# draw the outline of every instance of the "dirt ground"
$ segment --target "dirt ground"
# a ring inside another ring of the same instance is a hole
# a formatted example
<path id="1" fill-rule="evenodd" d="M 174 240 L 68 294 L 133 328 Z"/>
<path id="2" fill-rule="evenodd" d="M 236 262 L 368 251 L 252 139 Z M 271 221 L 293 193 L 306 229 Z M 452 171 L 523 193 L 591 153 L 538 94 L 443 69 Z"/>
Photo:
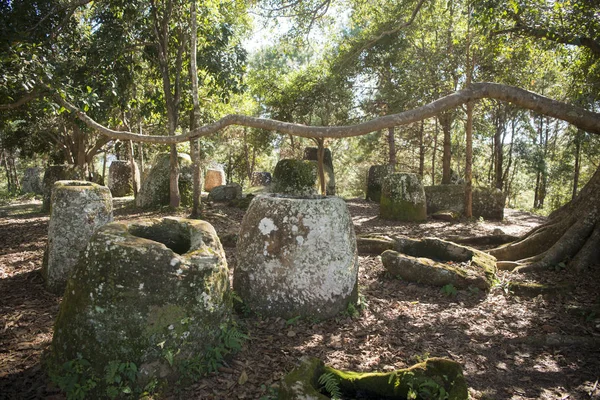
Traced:
<path id="1" fill-rule="evenodd" d="M 475 399 L 600 399 L 600 311 L 600 266 L 580 274 L 569 270 L 549 271 L 541 276 L 525 276 L 499 271 L 499 284 L 488 293 L 460 291 L 454 296 L 445 294 L 438 288 L 404 282 L 387 274 L 378 257 L 360 256 L 359 291 L 366 301 L 366 307 L 358 317 L 341 316 L 322 322 L 304 320 L 294 321 L 237 316 L 250 338 L 240 353 L 226 360 L 219 373 L 208 376 L 183 392 L 173 390 L 166 394 L 168 398 L 199 399 L 274 399 L 278 381 L 306 355 L 319 357 L 332 367 L 360 371 L 391 370 L 405 367 L 431 356 L 446 357 L 462 363 L 471 397 Z M 0 208 L 0 399 L 61 399 L 65 397 L 46 378 L 42 365 L 43 353 L 51 343 L 53 323 L 58 311 L 61 298 L 45 291 L 40 271 L 47 234 L 48 217 L 38 212 L 41 204 L 33 202 Z M 542 218 L 507 209 L 505 221 L 465 221 L 454 223 L 429 220 L 425 223 L 397 223 L 379 220 L 377 204 L 355 199 L 347 201 L 358 233 L 383 232 L 414 237 L 433 236 L 442 238 L 485 235 L 498 228 L 511 235 L 520 235 L 542 222 Z M 222 238 L 237 232 L 244 211 L 216 204 L 205 209 L 204 218 L 213 224 Z M 566 285 L 569 289 L 538 297 L 520 297 L 508 291 L 508 282 L 522 280 Z M 160 212 L 142 212 L 133 208 L 127 200 L 115 201 L 116 220 L 165 215 Z M 228 265 L 235 268 L 235 248 L 225 240 Z"/>

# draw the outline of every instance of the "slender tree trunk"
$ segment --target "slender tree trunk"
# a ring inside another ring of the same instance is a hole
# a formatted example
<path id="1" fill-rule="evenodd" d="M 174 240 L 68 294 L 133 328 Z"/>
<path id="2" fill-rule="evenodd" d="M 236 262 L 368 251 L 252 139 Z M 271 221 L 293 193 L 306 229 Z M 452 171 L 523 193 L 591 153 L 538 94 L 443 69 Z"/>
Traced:
<path id="1" fill-rule="evenodd" d="M 443 149 L 442 170 L 443 168 L 442 180 L 442 184 L 451 184 L 451 171 L 450 173 L 451 165 L 451 130 L 452 118 L 450 113 L 447 112 L 440 115 L 440 124 L 442 128 L 444 136 Z"/>
<path id="2" fill-rule="evenodd" d="M 190 7 L 191 32 L 190 55 L 190 74 L 192 86 L 192 95 L 193 109 L 191 117 L 191 129 L 195 129 L 199 126 L 200 110 L 198 87 L 197 58 L 197 29 L 196 0 L 190 0 Z M 192 160 L 193 176 L 193 196 L 191 216 L 195 218 L 199 216 L 200 212 L 201 188 L 201 179 L 199 146 L 198 139 L 192 139 L 190 142 L 190 148 Z"/>
<path id="3" fill-rule="evenodd" d="M 424 176 L 424 174 L 425 154 L 424 137 L 424 121 L 421 121 L 419 135 L 419 174 L 421 178 L 422 180 Z"/>
<path id="4" fill-rule="evenodd" d="M 139 163 L 140 179 L 143 180 L 144 176 L 144 170 L 145 172 L 144 164 L 143 143 L 144 142 L 140 142 L 138 143 Z M 139 127 L 139 134 L 141 135 L 143 134 L 142 125 L 141 121 L 140 120 Z"/>
<path id="5" fill-rule="evenodd" d="M 102 176 L 103 184 L 106 185 L 108 184 L 106 177 L 107 156 L 108 151 L 107 149 L 104 153 L 103 159 L 103 163 Z"/>
<path id="6" fill-rule="evenodd" d="M 494 136 L 494 186 L 498 189 L 502 190 L 503 186 L 503 148 L 505 133 L 505 119 L 503 113 L 502 107 L 500 104 L 498 111 L 499 115 L 497 116 L 495 133 Z"/>
<path id="7" fill-rule="evenodd" d="M 7 180 L 7 188 L 8 192 L 14 192 L 12 178 L 12 176 L 7 158 L 6 150 L 3 147 L 2 152 L 2 156 L 3 166 L 4 164 Z"/>
<path id="8" fill-rule="evenodd" d="M 466 218 L 470 218 L 473 216 L 472 211 L 472 163 L 473 157 L 472 142 L 473 120 L 473 110 L 474 106 L 473 102 L 468 102 L 466 105 L 467 114 L 466 133 L 465 178 L 465 209 L 464 214 Z"/>
<path id="9" fill-rule="evenodd" d="M 573 180 L 572 199 L 576 198 L 577 193 L 579 180 L 580 170 L 580 159 L 581 141 L 583 134 L 583 130 L 578 130 L 576 134 L 575 141 L 575 162 Z"/>
<path id="10" fill-rule="evenodd" d="M 389 152 L 389 165 L 393 167 L 394 171 L 396 168 L 397 161 L 396 156 L 395 135 L 394 136 L 395 131 L 395 127 L 391 127 L 389 128 L 388 129 L 388 136 L 387 136 Z"/>
<path id="11" fill-rule="evenodd" d="M 435 118 L 435 123 L 434 138 L 433 142 L 432 161 L 432 174 L 431 172 L 432 180 L 432 185 L 435 185 L 436 160 L 437 147 L 438 137 L 438 118 Z"/>
<path id="12" fill-rule="evenodd" d="M 320 138 L 316 140 L 318 147 L 318 170 L 320 186 L 321 195 L 326 196 L 326 186 L 324 170 L 324 139 Z"/>
<path id="13" fill-rule="evenodd" d="M 132 184 L 134 196 L 134 198 L 137 197 L 139 186 L 138 178 L 136 173 L 136 169 L 134 151 L 134 145 L 132 141 L 128 141 L 128 158 L 130 163 L 130 167 L 132 176 Z"/>

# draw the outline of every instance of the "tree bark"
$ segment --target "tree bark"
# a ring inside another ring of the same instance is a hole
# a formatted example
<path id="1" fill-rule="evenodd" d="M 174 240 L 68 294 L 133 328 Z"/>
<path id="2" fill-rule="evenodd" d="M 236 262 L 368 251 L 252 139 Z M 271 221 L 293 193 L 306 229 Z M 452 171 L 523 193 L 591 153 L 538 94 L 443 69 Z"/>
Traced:
<path id="1" fill-rule="evenodd" d="M 450 113 L 446 112 L 438 118 L 444 135 L 443 144 L 442 174 L 442 184 L 451 184 L 451 130 L 452 118 Z"/>
<path id="2" fill-rule="evenodd" d="M 395 171 L 397 162 L 396 155 L 395 137 L 394 135 L 395 131 L 395 127 L 392 127 L 388 128 L 388 133 L 387 140 L 388 138 L 389 158 L 389 164 Z"/>
<path id="3" fill-rule="evenodd" d="M 419 133 L 419 175 L 422 180 L 424 176 L 425 155 L 424 134 L 424 121 L 421 121 Z"/>
<path id="4" fill-rule="evenodd" d="M 465 172 L 465 191 L 464 198 L 465 196 L 464 214 L 466 218 L 470 218 L 473 216 L 472 211 L 472 169 L 473 155 L 472 142 L 473 120 L 473 110 L 474 106 L 472 102 L 468 102 L 466 106 L 467 119 L 466 124 L 466 139 Z"/>
<path id="5" fill-rule="evenodd" d="M 521 272 L 543 270 L 563 262 L 568 262 L 568 265 L 580 270 L 586 267 L 597 265 L 600 261 L 600 253 L 598 249 L 600 245 L 600 168 L 598 168 L 594 175 L 573 201 L 568 203 L 551 214 L 547 222 L 531 231 L 518 241 L 489 251 L 491 255 L 502 261 L 515 261 L 518 266 L 515 270 Z"/>
<path id="6" fill-rule="evenodd" d="M 577 193 L 578 185 L 580 170 L 580 158 L 581 142 L 583 134 L 582 130 L 578 130 L 575 137 L 575 162 L 573 180 L 572 199 L 576 198 Z"/>
<path id="7" fill-rule="evenodd" d="M 438 118 L 435 118 L 435 125 L 433 145 L 432 158 L 432 170 L 431 174 L 432 178 L 432 185 L 435 185 L 435 181 L 436 159 L 437 148 L 438 136 Z"/>

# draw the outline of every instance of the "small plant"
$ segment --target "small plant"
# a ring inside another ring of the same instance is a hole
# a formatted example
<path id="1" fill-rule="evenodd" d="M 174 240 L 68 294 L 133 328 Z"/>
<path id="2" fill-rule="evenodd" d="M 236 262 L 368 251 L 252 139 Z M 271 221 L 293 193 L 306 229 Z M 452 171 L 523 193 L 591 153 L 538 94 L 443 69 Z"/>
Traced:
<path id="1" fill-rule="evenodd" d="M 551 270 L 558 272 L 560 272 L 566 269 L 566 264 L 565 262 L 561 262 L 557 264 L 550 267 Z"/>
<path id="2" fill-rule="evenodd" d="M 451 284 L 447 284 L 441 288 L 442 293 L 449 297 L 453 297 L 457 295 L 457 289 Z"/>
<path id="3" fill-rule="evenodd" d="M 479 294 L 480 291 L 479 288 L 473 286 L 469 286 L 468 290 L 470 294 L 475 296 Z"/>
<path id="4" fill-rule="evenodd" d="M 291 318 L 286 321 L 286 326 L 291 326 L 296 325 L 301 317 L 302 316 L 298 316 Z"/>
<path id="5" fill-rule="evenodd" d="M 266 386 L 265 384 L 261 384 L 261 390 L 266 393 L 260 397 L 259 400 L 276 400 L 278 397 L 278 391 L 275 387 L 271 386 Z"/>
<path id="6" fill-rule="evenodd" d="M 428 352 L 426 352 L 421 355 L 417 354 L 413 356 L 413 358 L 417 363 L 421 363 L 427 361 L 430 357 L 430 353 Z"/>
<path id="7" fill-rule="evenodd" d="M 325 390 L 331 397 L 332 400 L 340 400 L 342 395 L 339 385 L 339 381 L 336 375 L 331 372 L 328 372 L 323 374 L 319 377 L 318 382 L 322 386 L 321 390 Z"/>
<path id="8" fill-rule="evenodd" d="M 66 395 L 69 400 L 80 400 L 87 398 L 89 393 L 97 386 L 98 378 L 91 367 L 90 361 L 80 358 L 63 363 L 60 373 L 50 373 L 50 378 Z"/>

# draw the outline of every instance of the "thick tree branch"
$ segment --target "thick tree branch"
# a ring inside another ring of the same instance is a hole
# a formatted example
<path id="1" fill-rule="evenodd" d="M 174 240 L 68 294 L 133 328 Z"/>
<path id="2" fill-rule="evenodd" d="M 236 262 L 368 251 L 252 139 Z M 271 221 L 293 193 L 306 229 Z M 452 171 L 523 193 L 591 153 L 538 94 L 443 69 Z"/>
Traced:
<path id="1" fill-rule="evenodd" d="M 467 88 L 420 107 L 399 113 L 376 118 L 372 120 L 351 126 L 311 126 L 240 115 L 229 115 L 213 123 L 195 129 L 185 134 L 172 136 L 147 136 L 129 132 L 112 130 L 100 124 L 56 93 L 53 97 L 56 102 L 75 114 L 84 123 L 104 135 L 116 139 L 155 143 L 172 144 L 187 141 L 194 138 L 211 135 L 231 125 L 237 125 L 274 131 L 307 138 L 339 138 L 359 136 L 383 129 L 408 124 L 436 116 L 442 112 L 453 109 L 468 102 L 488 98 L 510 102 L 520 107 L 568 122 L 583 130 L 600 135 L 600 113 L 592 112 L 576 106 L 557 101 L 523 89 L 495 83 L 476 83 Z"/>
<path id="2" fill-rule="evenodd" d="M 16 101 L 14 103 L 8 104 L 0 104 L 0 110 L 13 110 L 41 96 L 42 92 L 36 89 L 33 90 L 33 91 L 24 95 Z"/>

